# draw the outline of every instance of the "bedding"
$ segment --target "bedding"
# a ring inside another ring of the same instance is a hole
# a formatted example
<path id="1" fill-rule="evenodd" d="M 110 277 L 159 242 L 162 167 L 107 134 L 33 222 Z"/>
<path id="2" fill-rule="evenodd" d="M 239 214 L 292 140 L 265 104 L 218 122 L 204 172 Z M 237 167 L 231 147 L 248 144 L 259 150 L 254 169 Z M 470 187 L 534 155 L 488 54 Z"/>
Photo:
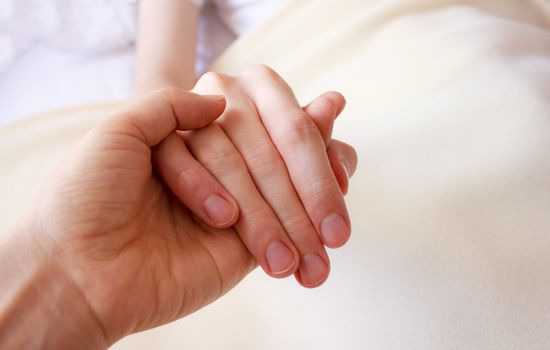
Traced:
<path id="1" fill-rule="evenodd" d="M 345 248 L 331 252 L 332 273 L 325 285 L 315 290 L 303 290 L 292 280 L 271 280 L 257 270 L 224 298 L 183 320 L 123 339 L 113 349 L 181 348 L 214 349 L 550 349 L 550 258 L 547 252 L 550 240 L 550 5 L 547 1 L 525 0 L 350 0 L 343 2 L 324 0 L 289 0 L 273 18 L 232 45 L 212 67 L 231 75 L 254 63 L 267 63 L 283 74 L 303 103 L 326 89 L 340 90 L 348 99 L 348 107 L 336 124 L 335 135 L 358 148 L 359 166 L 347 198 L 353 222 L 352 239 Z M 0 129 L 0 193 L 6 194 L 0 208 L 0 232 L 8 230 L 28 205 L 41 182 L 57 162 L 96 121 L 123 106 L 124 102 L 85 106 L 23 120 Z"/>
<path id="2" fill-rule="evenodd" d="M 0 125 L 35 114 L 80 103 L 126 98 L 130 96 L 133 70 L 138 0 L 1 0 L 0 5 Z M 238 37 L 251 30 L 268 17 L 282 4 L 282 0 L 210 0 L 197 2 L 202 5 L 198 34 L 196 72 L 199 77 L 228 45 Z"/>

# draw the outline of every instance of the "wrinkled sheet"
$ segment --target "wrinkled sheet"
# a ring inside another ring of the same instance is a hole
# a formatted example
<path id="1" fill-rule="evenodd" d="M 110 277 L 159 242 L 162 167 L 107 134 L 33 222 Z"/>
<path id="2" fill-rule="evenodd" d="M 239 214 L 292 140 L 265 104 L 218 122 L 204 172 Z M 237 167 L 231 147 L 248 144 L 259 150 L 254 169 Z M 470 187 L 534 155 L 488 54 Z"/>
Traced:
<path id="1" fill-rule="evenodd" d="M 0 0 L 0 126 L 31 115 L 80 103 L 126 98 L 130 96 L 134 61 L 134 46 L 136 33 L 138 0 Z M 229 0 L 196 1 L 204 4 L 201 10 L 198 34 L 196 72 L 199 77 L 228 45 L 238 37 L 250 31 L 281 7 L 283 0 Z"/>
<path id="2" fill-rule="evenodd" d="M 281 72 L 304 103 L 326 89 L 339 90 L 348 98 L 348 108 L 338 120 L 335 135 L 357 147 L 360 163 L 347 198 L 353 221 L 353 237 L 345 248 L 331 252 L 333 274 L 322 288 L 304 291 L 293 280 L 272 280 L 257 271 L 224 298 L 183 320 L 123 339 L 114 349 L 421 349 L 550 349 L 550 254 L 550 20 L 547 1 L 509 0 L 470 1 L 448 0 L 349 0 L 345 2 L 325 0 L 292 0 L 269 22 L 231 46 L 214 66 L 216 70 L 234 74 L 252 63 L 267 63 Z M 6 231 L 26 207 L 45 175 L 91 125 L 119 107 L 120 103 L 84 107 L 37 117 L 0 129 L 0 191 L 6 199 L 0 203 L 0 231 Z"/>

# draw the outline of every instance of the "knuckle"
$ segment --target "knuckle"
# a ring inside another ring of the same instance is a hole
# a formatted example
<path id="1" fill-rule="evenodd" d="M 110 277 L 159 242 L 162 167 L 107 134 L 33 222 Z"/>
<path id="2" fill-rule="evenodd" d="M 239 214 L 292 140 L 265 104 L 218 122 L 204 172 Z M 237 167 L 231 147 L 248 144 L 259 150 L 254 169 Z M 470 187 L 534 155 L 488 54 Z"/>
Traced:
<path id="1" fill-rule="evenodd" d="M 183 189 L 187 189 L 188 186 L 193 186 L 198 179 L 198 176 L 197 169 L 193 167 L 182 167 L 177 170 L 175 179 L 177 186 L 180 186 L 185 188 Z"/>
<path id="2" fill-rule="evenodd" d="M 334 185 L 333 181 L 328 177 L 320 177 L 310 181 L 306 189 L 305 190 L 307 197 L 311 199 L 311 202 L 316 203 L 326 203 L 327 197 L 329 194 L 333 193 Z"/>
<path id="3" fill-rule="evenodd" d="M 174 101 L 176 101 L 181 97 L 183 90 L 179 88 L 171 86 L 167 86 L 159 89 L 154 92 L 154 94 L 163 99 L 169 102 Z"/>
<path id="4" fill-rule="evenodd" d="M 218 90 L 225 91 L 229 89 L 232 84 L 233 79 L 229 76 L 221 73 L 215 72 L 207 72 L 201 76 L 196 84 L 208 88 L 213 88 Z"/>
<path id="5" fill-rule="evenodd" d="M 243 125 L 243 123 L 250 123 L 249 119 L 250 115 L 249 111 L 247 110 L 240 104 L 243 101 L 235 101 L 230 99 L 228 105 L 222 116 L 217 120 L 220 126 L 227 134 L 231 134 L 231 131 L 235 128 L 237 128 Z"/>
<path id="6" fill-rule="evenodd" d="M 263 232 L 261 239 L 256 235 L 250 236 L 257 244 L 259 240 L 263 240 L 267 241 L 271 239 L 273 235 L 282 234 L 282 229 L 278 221 L 267 207 L 260 205 L 254 205 L 252 206 L 243 206 L 241 209 L 241 218 L 247 222 L 247 225 L 251 232 Z"/>
<path id="7" fill-rule="evenodd" d="M 283 224 L 286 230 L 290 235 L 297 234 L 302 234 L 305 232 L 313 231 L 315 230 L 312 223 L 307 214 L 301 211 L 295 212 L 297 211 L 292 211 L 285 213 L 281 213 Z"/>
<path id="8" fill-rule="evenodd" d="M 232 148 L 218 145 L 210 145 L 202 150 L 198 156 L 198 157 L 204 166 L 216 175 L 220 175 L 237 169 L 243 165 L 243 161 L 239 153 Z"/>
<path id="9" fill-rule="evenodd" d="M 247 206 L 243 208 L 241 208 L 242 212 L 242 215 L 247 217 L 249 219 L 258 224 L 262 224 L 269 220 L 270 219 L 268 214 L 264 208 L 260 206 Z"/>
<path id="10" fill-rule="evenodd" d="M 291 118 L 286 122 L 286 126 L 282 129 L 280 137 L 285 141 L 283 142 L 291 146 L 307 143 L 317 142 L 321 137 L 320 133 L 316 125 L 311 120 L 300 114 L 295 117 Z"/>
<path id="11" fill-rule="evenodd" d="M 273 149 L 269 143 L 265 143 L 249 147 L 245 156 L 247 164 L 251 170 L 257 173 L 262 174 L 268 175 L 279 171 L 283 166 L 281 157 Z"/>
<path id="12" fill-rule="evenodd" d="M 264 64 L 255 64 L 246 70 L 244 74 L 246 75 L 266 78 L 269 79 L 279 79 L 279 75 L 275 72 L 275 70 L 268 66 Z"/>

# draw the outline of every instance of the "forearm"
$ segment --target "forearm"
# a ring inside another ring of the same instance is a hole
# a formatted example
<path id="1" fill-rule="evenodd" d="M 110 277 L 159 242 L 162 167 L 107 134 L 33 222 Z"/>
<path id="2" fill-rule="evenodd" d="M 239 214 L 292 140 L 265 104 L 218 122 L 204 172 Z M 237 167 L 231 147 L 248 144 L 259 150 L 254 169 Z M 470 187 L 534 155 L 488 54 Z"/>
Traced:
<path id="1" fill-rule="evenodd" d="M 107 347 L 101 326 L 81 293 L 67 276 L 60 262 L 51 252 L 47 253 L 42 244 L 34 244 L 28 233 L 17 230 L 0 240 L 0 349 L 98 349 Z"/>
<path id="2" fill-rule="evenodd" d="M 139 17 L 139 28 L 137 42 L 134 93 L 140 95 L 162 87 L 173 86 L 191 90 L 195 82 L 195 63 L 196 41 L 199 12 L 198 8 L 191 0 L 144 0 L 140 2 Z"/>

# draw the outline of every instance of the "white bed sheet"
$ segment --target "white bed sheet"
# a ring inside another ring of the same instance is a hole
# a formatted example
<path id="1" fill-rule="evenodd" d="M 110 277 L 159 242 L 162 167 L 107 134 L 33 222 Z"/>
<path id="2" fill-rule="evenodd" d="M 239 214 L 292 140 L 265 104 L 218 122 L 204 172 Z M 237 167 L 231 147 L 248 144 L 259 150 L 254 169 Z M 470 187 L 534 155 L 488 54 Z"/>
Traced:
<path id="1" fill-rule="evenodd" d="M 0 127 L 16 119 L 77 104 L 104 100 L 123 99 L 130 96 L 134 60 L 131 42 L 125 44 L 123 39 L 110 38 L 122 46 L 111 45 L 96 53 L 74 53 L 78 51 L 84 52 L 85 45 L 81 48 L 72 41 L 64 46 L 75 49 L 71 52 L 54 49 L 63 45 L 40 46 L 35 43 L 33 47 L 8 65 L 5 70 L 0 69 Z M 250 31 L 275 11 L 283 2 L 279 0 L 245 1 L 217 2 L 217 7 L 211 2 L 202 8 L 198 37 L 197 60 L 196 70 L 198 75 L 204 73 L 210 65 L 237 37 Z M 131 22 L 135 20 L 131 15 L 131 5 L 124 14 L 127 21 Z M 87 37 L 94 42 L 105 40 L 99 32 L 96 36 Z M 0 35 L 4 27 L 3 19 L 0 14 Z M 43 5 L 44 16 L 52 14 L 47 12 L 48 5 Z M 81 3 L 80 6 L 91 6 L 97 10 L 96 5 Z M 50 42 L 66 40 L 68 38 L 54 38 Z M 113 46 L 120 47 L 117 51 L 107 51 Z M 125 12 L 115 8 L 114 12 Z M 26 20 L 32 22 L 34 16 Z M 108 7 L 115 4 L 103 4 Z M 133 22 L 126 27 L 133 27 Z M 76 16 L 79 12 L 70 13 Z"/>
<path id="2" fill-rule="evenodd" d="M 20 118 L 76 104 L 101 100 L 124 99 L 130 95 L 134 55 L 132 48 L 100 54 L 81 54 L 69 53 L 41 47 L 37 47 L 27 52 L 14 63 L 7 72 L 0 75 L 0 126 Z"/>

